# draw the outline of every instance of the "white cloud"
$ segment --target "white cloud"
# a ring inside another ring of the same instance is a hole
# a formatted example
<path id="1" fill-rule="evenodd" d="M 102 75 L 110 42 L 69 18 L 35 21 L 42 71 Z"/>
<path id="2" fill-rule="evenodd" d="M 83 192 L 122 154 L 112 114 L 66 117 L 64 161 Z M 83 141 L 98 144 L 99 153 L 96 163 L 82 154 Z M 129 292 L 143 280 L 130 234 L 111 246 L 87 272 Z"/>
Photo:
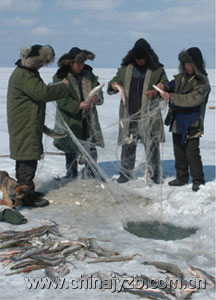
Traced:
<path id="1" fill-rule="evenodd" d="M 128 29 L 132 31 L 142 31 L 143 28 L 147 32 L 151 32 L 156 30 L 169 31 L 179 30 L 181 31 L 190 30 L 192 27 L 195 31 L 199 28 L 204 29 L 209 28 L 210 24 L 214 24 L 214 9 L 206 6 L 202 0 L 197 0 L 197 2 L 192 2 L 180 0 L 184 5 L 166 8 L 162 10 L 146 11 L 142 9 L 138 11 L 127 12 L 123 11 L 108 11 L 102 12 L 94 17 L 102 22 L 106 21 L 114 26 L 118 25 Z M 87 22 L 84 18 L 82 22 Z M 188 2 L 188 5 L 184 4 Z"/>
<path id="2" fill-rule="evenodd" d="M 36 20 L 34 19 L 20 18 L 22 17 L 18 16 L 12 19 L 6 19 L 4 22 L 6 26 L 21 26 L 26 27 L 34 25 L 36 22 Z"/>
<path id="3" fill-rule="evenodd" d="M 37 27 L 31 30 L 31 32 L 32 34 L 42 36 L 51 36 L 56 35 L 57 32 L 54 30 L 47 27 Z"/>
<path id="4" fill-rule="evenodd" d="M 124 0 L 57 0 L 55 5 L 59 8 L 65 9 L 84 10 L 103 10 L 112 9 L 116 8 L 124 2 Z"/>
<path id="5" fill-rule="evenodd" d="M 15 11 L 30 12 L 34 12 L 38 10 L 42 5 L 43 7 L 43 1 L 41 0 L 0 0 L 0 10 L 8 10 Z"/>

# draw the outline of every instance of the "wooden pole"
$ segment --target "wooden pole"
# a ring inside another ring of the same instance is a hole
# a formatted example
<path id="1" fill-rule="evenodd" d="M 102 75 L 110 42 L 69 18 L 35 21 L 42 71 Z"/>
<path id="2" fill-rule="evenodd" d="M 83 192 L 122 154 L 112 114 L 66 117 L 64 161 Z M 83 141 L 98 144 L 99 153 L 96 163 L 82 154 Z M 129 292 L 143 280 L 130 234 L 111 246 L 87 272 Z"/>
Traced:
<path id="1" fill-rule="evenodd" d="M 47 155 L 65 155 L 65 153 L 63 152 L 45 152 L 42 154 Z M 8 158 L 11 156 L 9 155 L 0 155 L 0 158 Z"/>

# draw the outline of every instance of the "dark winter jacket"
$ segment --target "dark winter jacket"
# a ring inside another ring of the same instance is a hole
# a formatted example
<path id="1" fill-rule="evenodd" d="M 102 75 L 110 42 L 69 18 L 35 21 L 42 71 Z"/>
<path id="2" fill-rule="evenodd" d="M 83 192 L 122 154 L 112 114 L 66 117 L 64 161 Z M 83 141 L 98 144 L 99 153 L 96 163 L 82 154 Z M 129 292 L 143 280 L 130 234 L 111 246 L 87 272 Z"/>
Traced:
<path id="1" fill-rule="evenodd" d="M 47 86 L 40 77 L 39 73 L 34 69 L 20 66 L 20 62 L 10 77 L 8 86 L 7 105 L 8 126 L 10 142 L 10 158 L 17 160 L 39 160 L 43 152 L 42 138 L 45 113 L 45 103 L 49 101 L 60 99 L 67 96 L 68 92 L 65 84 L 64 83 L 57 85 Z"/>
<path id="2" fill-rule="evenodd" d="M 180 65 L 180 73 L 173 78 L 175 78 L 174 85 L 172 81 L 172 86 L 171 90 L 167 89 L 168 92 L 171 92 L 171 97 L 169 103 L 170 107 L 165 122 L 166 125 L 170 125 L 170 130 L 174 133 L 178 133 L 182 135 L 182 144 L 188 139 L 193 138 L 200 137 L 204 130 L 204 119 L 206 104 L 207 103 L 210 90 L 210 87 L 206 72 L 204 68 L 204 63 L 200 52 L 197 49 L 199 48 L 191 48 L 186 51 L 182 51 L 179 55 Z M 194 70 L 194 74 L 190 76 L 186 74 L 184 67 L 184 62 L 191 62 Z"/>
<path id="3" fill-rule="evenodd" d="M 89 110 L 85 111 L 77 109 L 81 101 L 85 100 L 89 93 L 95 86 L 99 85 L 98 77 L 94 75 L 90 66 L 86 65 L 85 66 L 80 75 L 74 75 L 68 65 L 63 65 L 56 73 L 53 78 L 53 82 L 57 82 L 61 80 L 65 77 L 69 80 L 70 84 L 69 89 L 69 96 L 65 97 L 61 100 L 57 102 L 56 120 L 55 125 L 55 130 L 60 133 L 64 133 L 64 128 L 63 119 L 78 139 L 82 140 L 86 140 L 88 136 L 91 137 L 91 142 L 98 146 L 104 147 L 104 142 L 96 108 L 96 105 L 100 105 L 103 104 L 103 97 L 102 92 L 100 99 L 96 103 L 92 103 Z M 65 152 L 76 152 L 77 149 L 70 137 L 67 137 L 63 139 L 54 140 L 54 146 L 61 150 Z M 88 132 L 86 135 L 86 130 Z"/>
<path id="4" fill-rule="evenodd" d="M 124 88 L 126 96 L 126 106 L 121 101 L 119 116 L 120 114 L 119 130 L 118 143 L 123 144 L 126 142 L 131 132 L 131 119 L 138 118 L 138 127 L 136 124 L 136 136 L 140 139 L 143 144 L 149 142 L 149 140 L 156 142 L 165 141 L 162 116 L 160 109 L 160 100 L 159 95 L 149 100 L 144 93 L 148 90 L 153 90 L 152 85 L 161 82 L 165 83 L 168 82 L 165 71 L 157 56 L 147 41 L 143 39 L 139 39 L 132 48 L 122 60 L 122 65 L 118 70 L 117 74 L 113 78 L 108 84 L 107 92 L 111 95 L 118 92 L 114 91 L 111 86 L 113 82 L 117 82 Z M 146 67 L 141 68 L 136 65 L 136 59 L 141 59 L 145 57 L 146 63 Z"/>

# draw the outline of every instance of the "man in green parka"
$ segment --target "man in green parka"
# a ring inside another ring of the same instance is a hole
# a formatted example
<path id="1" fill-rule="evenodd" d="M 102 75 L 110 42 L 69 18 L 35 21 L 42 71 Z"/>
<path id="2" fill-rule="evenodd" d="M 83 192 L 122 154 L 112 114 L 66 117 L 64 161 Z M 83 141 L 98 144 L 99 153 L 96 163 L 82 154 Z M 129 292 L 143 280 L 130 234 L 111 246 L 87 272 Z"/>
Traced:
<path id="1" fill-rule="evenodd" d="M 42 139 L 45 115 L 45 106 L 46 102 L 60 99 L 68 95 L 68 91 L 67 87 L 69 84 L 65 78 L 59 85 L 46 85 L 41 78 L 38 70 L 45 65 L 49 64 L 54 60 L 55 56 L 54 50 L 51 46 L 35 45 L 21 49 L 21 58 L 16 63 L 16 67 L 9 79 L 7 99 L 7 109 L 8 125 L 10 145 L 10 157 L 16 161 L 16 174 L 17 182 L 21 185 L 27 185 L 29 188 L 22 205 L 35 207 L 44 206 L 50 204 L 47 200 L 42 198 L 42 193 L 36 192 L 33 180 L 34 179 L 38 161 L 43 153 Z"/>
<path id="2" fill-rule="evenodd" d="M 146 168 L 153 182 L 159 184 L 161 180 L 159 142 L 165 142 L 163 123 L 160 107 L 160 98 L 156 91 L 154 91 L 153 86 L 160 82 L 168 82 L 167 77 L 164 69 L 153 49 L 147 41 L 142 38 L 135 42 L 134 46 L 123 59 L 122 63 L 115 77 L 109 82 L 107 91 L 110 95 L 118 92 L 115 84 L 119 84 L 124 88 L 126 97 L 126 103 L 121 102 L 120 107 L 120 113 L 119 132 L 118 143 L 122 145 L 121 160 L 121 166 L 120 175 L 116 182 L 121 183 L 125 183 L 132 177 L 132 173 L 135 165 L 136 154 L 136 150 L 138 139 L 144 145 L 146 153 Z"/>
<path id="3" fill-rule="evenodd" d="M 65 78 L 67 78 L 70 84 L 69 87 L 69 95 L 60 101 L 57 102 L 56 121 L 55 128 L 56 132 L 64 133 L 64 121 L 67 124 L 73 133 L 79 140 L 83 142 L 84 146 L 93 159 L 97 162 L 97 151 L 96 146 L 104 147 L 104 142 L 96 108 L 96 105 L 99 105 L 103 104 L 103 95 L 101 91 L 100 97 L 92 97 L 89 103 L 85 102 L 85 100 L 92 89 L 98 85 L 99 86 L 98 77 L 94 75 L 90 66 L 84 63 L 88 59 L 93 60 L 95 56 L 92 52 L 73 47 L 69 52 L 60 57 L 58 64 L 59 68 L 53 78 L 53 82 L 58 82 Z M 76 145 L 75 145 L 70 137 L 65 137 L 67 138 L 53 140 L 55 147 L 65 152 L 67 177 L 75 178 L 78 174 L 78 164 L 77 160 L 79 153 Z M 94 176 L 88 164 L 86 162 L 81 177 L 86 178 Z"/>

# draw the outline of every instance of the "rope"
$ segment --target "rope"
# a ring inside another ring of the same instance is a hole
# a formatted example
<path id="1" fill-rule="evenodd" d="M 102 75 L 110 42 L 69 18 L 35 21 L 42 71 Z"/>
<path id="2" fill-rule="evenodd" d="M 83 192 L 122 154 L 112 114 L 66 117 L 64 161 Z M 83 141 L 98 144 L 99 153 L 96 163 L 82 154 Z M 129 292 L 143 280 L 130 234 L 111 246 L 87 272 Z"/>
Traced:
<path id="1" fill-rule="evenodd" d="M 65 155 L 65 153 L 63 152 L 44 152 L 43 155 Z M 10 155 L 0 155 L 0 158 L 10 158 Z"/>

